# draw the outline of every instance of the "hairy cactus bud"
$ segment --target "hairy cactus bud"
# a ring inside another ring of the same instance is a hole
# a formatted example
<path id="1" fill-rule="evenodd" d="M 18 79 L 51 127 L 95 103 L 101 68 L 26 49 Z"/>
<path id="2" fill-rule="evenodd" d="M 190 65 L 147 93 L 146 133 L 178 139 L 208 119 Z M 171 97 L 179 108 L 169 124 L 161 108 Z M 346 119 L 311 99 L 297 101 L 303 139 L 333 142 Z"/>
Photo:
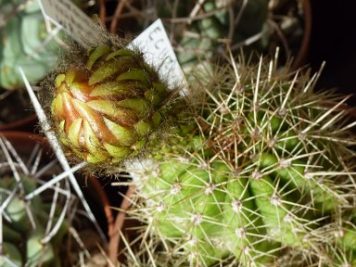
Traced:
<path id="1" fill-rule="evenodd" d="M 144 62 L 142 55 L 138 52 L 124 48 L 113 50 L 107 46 L 99 46 L 89 51 L 85 66 L 70 66 L 65 72 L 58 74 L 55 80 L 55 93 L 51 108 L 60 140 L 68 150 L 77 157 L 92 163 L 117 163 L 130 156 L 138 154 L 144 146 L 151 131 L 160 125 L 162 108 L 168 95 L 166 85 L 160 81 L 156 72 Z"/>

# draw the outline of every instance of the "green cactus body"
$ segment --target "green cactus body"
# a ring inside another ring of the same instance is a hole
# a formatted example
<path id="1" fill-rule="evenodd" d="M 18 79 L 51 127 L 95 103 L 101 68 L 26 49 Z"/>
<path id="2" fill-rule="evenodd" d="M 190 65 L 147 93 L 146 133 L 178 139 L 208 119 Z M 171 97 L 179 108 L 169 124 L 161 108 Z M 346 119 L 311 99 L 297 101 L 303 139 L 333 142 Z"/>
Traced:
<path id="1" fill-rule="evenodd" d="M 153 235 L 170 244 L 184 256 L 191 266 L 224 266 L 225 262 L 235 262 L 237 266 L 276 266 L 312 266 L 317 262 L 328 267 L 337 255 L 350 265 L 355 261 L 354 249 L 355 231 L 350 214 L 355 193 L 355 166 L 351 146 L 355 144 L 354 134 L 350 130 L 354 124 L 340 107 L 344 101 L 326 94 L 312 93 L 315 77 L 311 81 L 298 73 L 293 77 L 275 69 L 273 61 L 265 64 L 261 61 L 257 68 L 241 65 L 235 70 L 226 68 L 213 79 L 204 84 L 203 78 L 198 79 L 199 88 L 193 86 L 192 107 L 196 127 L 175 127 L 167 136 L 167 140 L 157 148 L 141 170 L 132 169 L 138 189 L 137 196 L 141 199 L 132 213 L 148 223 Z M 344 229 L 343 234 L 335 237 L 336 226 L 340 221 L 351 226 Z"/>
<path id="2" fill-rule="evenodd" d="M 13 244 L 4 242 L 2 245 L 2 255 L 0 255 L 0 265 L 1 267 L 14 266 L 23 266 L 22 257 L 20 252 Z"/>
<path id="3" fill-rule="evenodd" d="M 41 197 L 35 197 L 29 202 L 24 201 L 24 194 L 31 192 L 36 188 L 36 181 L 32 178 L 23 176 L 18 184 L 13 177 L 2 177 L 0 180 L 0 202 L 1 206 L 10 197 L 12 198 L 8 203 L 4 210 L 2 229 L 3 242 L 2 247 L 2 254 L 0 257 L 0 267 L 17 266 L 59 266 L 60 259 L 58 259 L 58 254 L 54 247 L 60 245 L 63 241 L 65 225 L 61 226 L 58 234 L 54 236 L 50 242 L 42 243 L 46 234 L 44 230 L 49 219 L 49 212 L 50 208 L 43 203 Z M 16 187 L 17 192 L 11 197 L 12 193 Z M 24 187 L 21 189 L 19 185 L 20 184 Z"/>
<path id="4" fill-rule="evenodd" d="M 225 0 L 184 1 L 154 0 L 157 17 L 165 19 L 167 28 L 176 50 L 178 60 L 187 75 L 198 67 L 205 67 L 213 62 L 222 62 L 225 54 L 227 44 L 234 53 L 242 49 L 247 57 L 257 59 L 256 55 L 263 53 L 271 55 L 278 46 L 283 48 L 283 61 L 293 55 L 297 55 L 305 39 L 310 33 L 307 26 L 310 22 L 310 17 L 306 11 L 309 5 L 308 1 L 302 3 L 298 0 L 282 1 L 261 0 L 247 1 Z M 147 25 L 147 17 L 141 22 L 141 26 Z"/>
<path id="5" fill-rule="evenodd" d="M 218 0 L 207 0 L 202 3 L 199 3 L 195 1 L 180 1 L 176 8 L 178 9 L 178 14 L 172 14 L 173 6 L 170 11 L 166 10 L 161 12 L 162 6 L 166 7 L 167 3 L 163 3 L 164 1 L 157 1 L 157 8 L 159 17 L 186 17 L 186 23 L 184 24 L 184 30 L 182 35 L 182 28 L 178 28 L 180 30 L 175 33 L 178 45 L 177 47 L 177 57 L 184 71 L 188 73 L 198 65 L 202 66 L 212 60 L 216 60 L 217 52 L 223 47 L 224 40 L 232 40 L 232 45 L 247 46 L 247 47 L 256 42 L 259 44 L 249 49 L 251 52 L 256 49 L 260 51 L 266 50 L 271 41 L 269 40 L 270 31 L 274 29 L 270 29 L 268 22 L 268 16 L 270 11 L 268 7 L 269 0 L 256 0 L 257 1 L 239 2 L 239 1 L 218 1 Z M 254 38 L 255 35 L 262 34 L 262 42 L 248 41 L 244 44 L 244 42 L 250 38 Z M 199 7 L 199 13 L 194 16 L 191 15 L 197 11 L 197 7 Z"/>
<path id="6" fill-rule="evenodd" d="M 44 19 L 39 7 L 36 1 L 28 1 L 15 15 L 11 15 L 11 8 L 16 8 L 16 5 L 22 4 L 21 1 L 1 1 L 0 6 L 1 10 L 4 11 L 4 17 L 8 20 L 4 26 L 0 29 L 0 86 L 6 89 L 17 89 L 24 86 L 24 85 L 18 69 L 21 66 L 30 83 L 36 83 L 46 75 L 55 64 L 59 50 L 59 44 L 53 38 L 49 39 L 50 37 L 46 31 Z"/>
<path id="7" fill-rule="evenodd" d="M 54 250 L 51 243 L 45 244 L 42 243 L 42 239 L 44 235 L 44 231 L 39 229 L 36 229 L 38 230 L 32 232 L 28 238 L 26 244 L 26 262 L 28 266 L 34 267 L 40 265 L 38 264 L 44 265 L 53 263 L 55 259 L 56 254 L 55 256 Z"/>
<path id="8" fill-rule="evenodd" d="M 68 151 L 76 157 L 92 163 L 117 163 L 130 156 L 134 156 L 141 152 L 151 132 L 161 124 L 161 114 L 168 97 L 167 87 L 160 81 L 156 72 L 145 63 L 140 53 L 124 48 L 113 50 L 107 46 L 100 46 L 90 50 L 84 66 L 71 66 L 66 72 L 58 74 L 55 81 L 55 87 L 54 98 L 52 102 L 52 114 L 60 140 Z"/>
<path id="9" fill-rule="evenodd" d="M 200 66 L 204 61 L 208 61 L 212 59 L 214 55 L 214 50 L 216 50 L 219 44 L 218 40 L 224 37 L 226 33 L 225 26 L 223 21 L 227 19 L 227 13 L 225 10 L 215 14 L 211 15 L 195 22 L 192 26 L 189 27 L 189 34 L 183 35 L 179 43 L 181 50 L 178 50 L 177 56 L 178 60 L 185 71 L 189 72 L 199 64 Z M 216 4 L 212 1 L 206 1 L 202 7 L 204 12 L 213 12 L 217 10 Z M 192 36 L 192 32 L 196 34 L 196 36 Z"/>

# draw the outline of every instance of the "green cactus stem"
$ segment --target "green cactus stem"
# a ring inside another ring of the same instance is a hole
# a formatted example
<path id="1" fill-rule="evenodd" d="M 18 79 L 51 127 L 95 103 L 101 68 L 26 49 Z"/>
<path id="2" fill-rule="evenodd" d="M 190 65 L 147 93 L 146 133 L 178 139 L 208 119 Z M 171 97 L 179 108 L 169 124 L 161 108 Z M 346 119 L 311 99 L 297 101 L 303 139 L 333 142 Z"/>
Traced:
<path id="1" fill-rule="evenodd" d="M 234 64 L 220 69 L 211 76 L 199 76 L 192 85 L 191 122 L 194 126 L 180 125 L 181 121 L 177 119 L 177 126 L 169 130 L 165 141 L 153 151 L 151 158 L 130 168 L 137 188 L 137 203 L 132 215 L 148 224 L 148 230 L 155 240 L 160 239 L 168 253 L 173 250 L 186 260 L 186 266 L 224 266 L 224 262 L 235 262 L 237 266 L 269 266 L 277 263 L 281 266 L 313 266 L 317 264 L 328 266 L 340 257 L 351 266 L 355 260 L 354 247 L 354 224 L 350 218 L 356 193 L 355 182 L 355 165 L 353 147 L 356 143 L 355 135 L 351 130 L 356 124 L 348 115 L 344 105 L 346 99 L 327 93 L 312 92 L 318 73 L 311 78 L 298 72 L 290 74 L 287 70 L 277 70 L 274 61 L 266 62 L 262 60 L 257 66 L 244 65 L 243 59 L 238 67 Z M 350 225 L 343 230 L 341 235 L 334 234 L 339 228 L 340 223 Z"/>

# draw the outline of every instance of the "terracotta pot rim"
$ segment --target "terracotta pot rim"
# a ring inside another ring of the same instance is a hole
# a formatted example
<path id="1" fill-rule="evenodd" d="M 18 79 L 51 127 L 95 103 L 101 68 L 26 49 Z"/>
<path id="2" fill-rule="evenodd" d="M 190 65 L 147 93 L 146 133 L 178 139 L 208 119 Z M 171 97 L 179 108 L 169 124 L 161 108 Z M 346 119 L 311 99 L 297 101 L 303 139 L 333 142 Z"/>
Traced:
<path id="1" fill-rule="evenodd" d="M 292 66 L 293 69 L 297 69 L 303 65 L 306 59 L 309 49 L 310 42 L 312 30 L 312 10 L 310 0 L 302 0 L 303 9 L 304 17 L 304 32 L 302 41 L 299 49 Z"/>
<path id="2" fill-rule="evenodd" d="M 44 148 L 46 153 L 53 153 L 53 151 L 45 137 L 35 133 L 20 131 L 10 130 L 12 131 L 6 131 L 0 130 L 0 138 L 4 138 L 10 141 L 16 141 L 21 143 L 30 142 L 35 142 L 39 144 Z"/>
<path id="3" fill-rule="evenodd" d="M 23 140 L 27 139 L 36 140 L 34 141 L 41 143 L 49 145 L 48 144 L 47 140 L 45 137 L 35 133 L 22 131 L 10 130 L 0 130 L 0 136 L 7 138 L 13 138 L 19 140 Z"/>

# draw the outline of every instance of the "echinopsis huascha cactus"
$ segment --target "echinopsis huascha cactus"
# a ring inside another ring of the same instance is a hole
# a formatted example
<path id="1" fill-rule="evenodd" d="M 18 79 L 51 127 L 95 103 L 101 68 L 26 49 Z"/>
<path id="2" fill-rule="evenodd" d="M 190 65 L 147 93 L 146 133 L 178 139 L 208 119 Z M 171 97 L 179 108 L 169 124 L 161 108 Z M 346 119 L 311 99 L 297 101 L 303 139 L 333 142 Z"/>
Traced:
<path id="1" fill-rule="evenodd" d="M 138 155 L 145 146 L 151 132 L 161 124 L 162 116 L 169 94 L 166 85 L 160 80 L 156 71 L 145 62 L 140 52 L 124 48 L 115 49 L 105 45 L 101 45 L 89 51 L 83 63 L 74 62 L 65 68 L 65 70 L 57 75 L 55 80 L 54 97 L 51 108 L 57 131 L 60 140 L 71 154 L 90 163 L 117 163 L 129 157 Z"/>
<path id="2" fill-rule="evenodd" d="M 216 73 L 200 73 L 196 80 L 190 78 L 192 93 L 185 100 L 189 106 L 184 109 L 181 104 L 167 106 L 170 98 L 166 85 L 161 81 L 155 71 L 144 62 L 140 53 L 124 48 L 113 48 L 103 45 L 90 50 L 82 63 L 74 61 L 56 76 L 54 83 L 55 90 L 51 109 L 59 139 L 72 154 L 93 164 L 104 165 L 110 169 L 124 162 L 134 177 L 137 188 L 137 208 L 132 210 L 132 215 L 149 224 L 145 231 L 150 232 L 153 241 L 160 240 L 160 245 L 154 245 L 164 262 L 165 254 L 175 259 L 174 266 L 351 266 L 355 264 L 354 240 L 356 236 L 354 206 L 356 193 L 354 177 L 356 172 L 352 149 L 355 144 L 353 129 L 355 124 L 348 115 L 346 100 L 328 93 L 313 93 L 318 74 L 310 78 L 300 71 L 292 75 L 285 69 L 277 69 L 274 61 L 268 62 L 261 60 L 258 66 L 249 66 L 242 58 L 238 67 L 233 61 L 230 66 L 217 67 Z M 151 158 L 135 165 L 138 156 L 145 147 Z M 167 123 L 161 128 L 162 116 Z"/>
<path id="3" fill-rule="evenodd" d="M 148 160 L 131 165 L 130 171 L 133 175 L 137 191 L 135 204 L 131 211 L 132 216 L 148 224 L 144 231 L 150 233 L 152 239 L 160 242 L 158 253 L 170 255 L 176 259 L 174 266 L 356 266 L 356 224 L 355 211 L 356 191 L 355 182 L 356 168 L 354 147 L 356 139 L 353 130 L 355 123 L 349 115 L 345 102 L 347 98 L 336 97 L 331 92 L 317 93 L 313 89 L 319 74 L 310 77 L 300 72 L 290 74 L 287 70 L 277 69 L 274 61 L 267 62 L 261 59 L 259 66 L 247 66 L 242 59 L 237 67 L 235 62 L 213 74 L 201 75 L 192 86 L 191 114 L 186 114 L 196 122 L 177 122 L 177 126 L 168 130 L 164 140 Z"/>

